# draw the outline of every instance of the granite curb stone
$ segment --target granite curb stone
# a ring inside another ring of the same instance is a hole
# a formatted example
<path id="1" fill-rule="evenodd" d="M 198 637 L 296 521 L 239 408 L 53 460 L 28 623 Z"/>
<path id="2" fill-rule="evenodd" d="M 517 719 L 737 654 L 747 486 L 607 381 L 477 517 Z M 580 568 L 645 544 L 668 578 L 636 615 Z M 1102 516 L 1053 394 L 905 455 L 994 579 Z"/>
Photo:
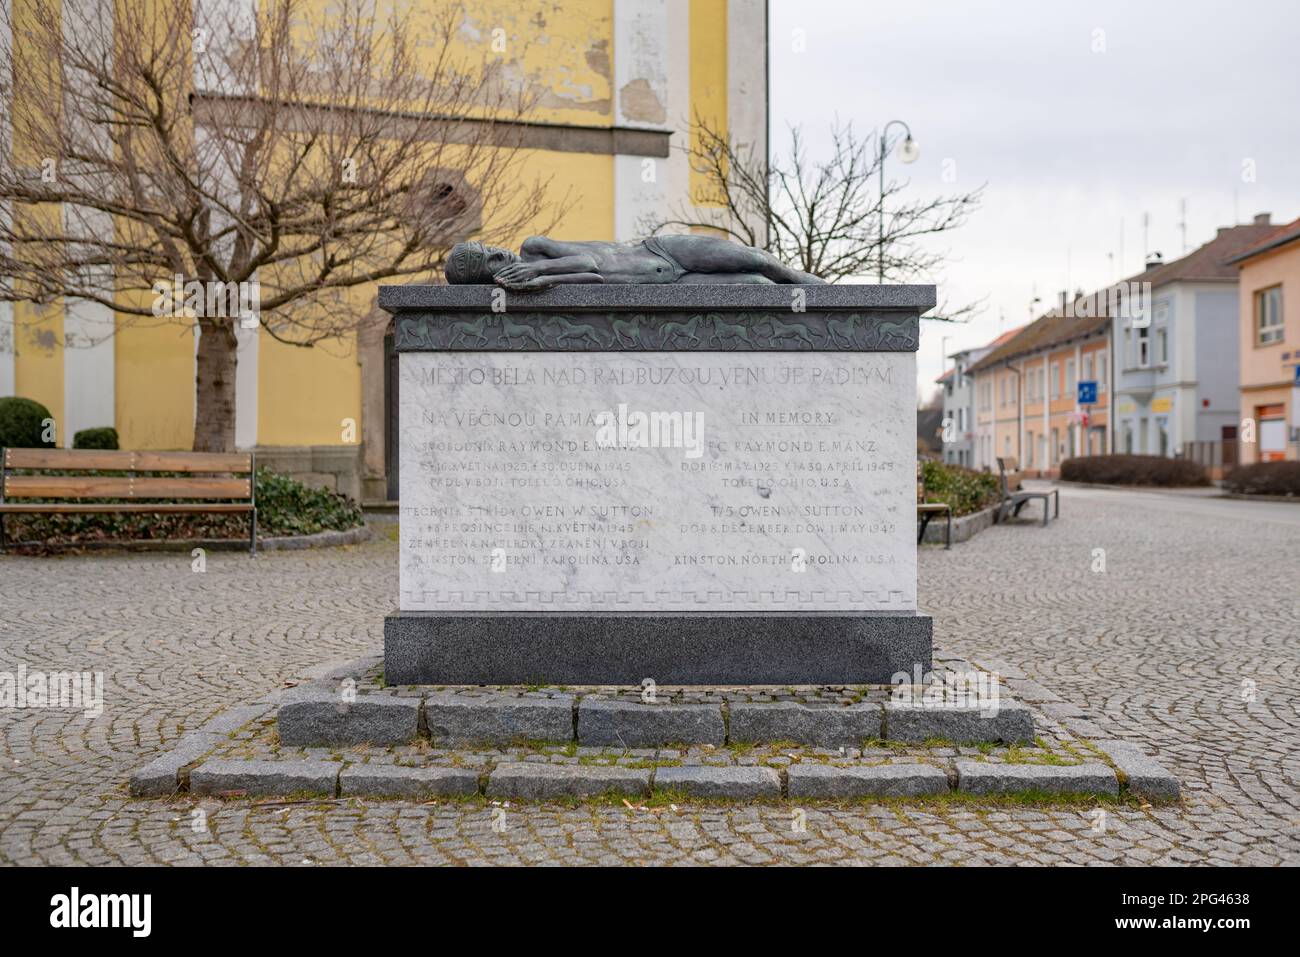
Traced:
<path id="1" fill-rule="evenodd" d="M 359 764 L 344 768 L 339 777 L 341 796 L 365 796 L 421 799 L 440 796 L 470 796 L 478 793 L 479 785 L 478 772 L 470 769 L 435 767 L 413 767 L 386 765 Z"/>
<path id="2" fill-rule="evenodd" d="M 365 744 L 388 745 L 407 743 L 417 737 L 419 730 L 420 704 L 418 699 L 378 695 L 362 695 L 350 702 L 344 702 L 338 694 L 310 696 L 284 704 L 279 708 L 277 722 L 281 743 L 294 747 L 328 746 L 343 747 Z"/>
<path id="3" fill-rule="evenodd" d="M 210 795 L 231 792 L 243 792 L 249 796 L 284 796 L 303 792 L 335 796 L 341 764 L 334 762 L 303 760 L 299 761 L 265 760 L 223 760 L 207 761 L 192 770 L 190 776 L 190 790 L 191 794 Z"/>
<path id="4" fill-rule="evenodd" d="M 521 740 L 571 743 L 574 737 L 573 712 L 574 696 L 562 695 L 546 698 L 521 697 L 503 694 L 468 696 L 446 693 L 431 693 L 426 697 L 424 706 L 425 724 L 432 740 L 438 744 L 480 744 L 507 745 Z"/>
<path id="5" fill-rule="evenodd" d="M 1131 792 L 1155 801 L 1176 801 L 1180 796 L 1181 791 L 1179 781 L 1152 757 L 1146 755 L 1134 744 L 1116 740 L 1094 740 L 1093 744 L 1110 758 L 1124 777 L 1126 785 Z"/>
<path id="6" fill-rule="evenodd" d="M 909 743 L 921 743 L 933 739 L 943 739 L 954 743 L 996 741 L 1012 744 L 1032 743 L 1035 735 L 1033 717 L 1029 709 L 1018 703 L 999 703 L 995 711 L 978 708 L 913 705 L 906 702 L 888 701 L 885 706 L 885 735 L 888 740 Z"/>
<path id="7" fill-rule="evenodd" d="M 781 780 L 778 771 L 767 767 L 717 766 L 669 766 L 656 769 L 654 780 L 655 791 L 673 791 L 700 798 L 726 798 L 743 800 L 759 798 L 779 798 L 781 794 Z"/>
<path id="8" fill-rule="evenodd" d="M 134 797 L 170 796 L 180 790 L 183 784 L 181 773 L 183 768 L 198 761 L 221 743 L 221 736 L 200 731 L 187 732 L 173 744 L 170 749 L 152 760 L 132 773 L 129 783 L 129 793 Z"/>
<path id="9" fill-rule="evenodd" d="M 578 704 L 577 736 L 580 744 L 585 745 L 640 748 L 674 744 L 711 744 L 722 746 L 725 738 L 725 728 L 720 704 L 690 704 L 648 703 L 585 697 Z"/>
<path id="10" fill-rule="evenodd" d="M 948 776 L 943 769 L 927 764 L 902 764 L 846 767 L 827 765 L 797 764 L 789 767 L 787 773 L 789 798 L 832 799 L 871 797 L 910 797 L 943 794 L 949 791 Z"/>
<path id="11" fill-rule="evenodd" d="M 735 743 L 754 743 L 785 741 L 825 748 L 860 747 L 865 740 L 881 737 L 882 725 L 880 704 L 858 704 L 849 706 L 811 707 L 795 702 L 782 701 L 769 703 L 734 702 L 729 705 L 729 741 Z"/>
<path id="12" fill-rule="evenodd" d="M 497 765 L 489 775 L 486 792 L 489 798 L 502 797 L 535 800 L 574 797 L 578 798 L 599 796 L 611 792 L 641 797 L 648 796 L 650 789 L 650 771 L 612 766 L 560 765 L 510 762 Z"/>
<path id="13" fill-rule="evenodd" d="M 1086 794 L 1118 795 L 1120 789 L 1114 770 L 1104 764 L 1096 763 L 1069 765 L 998 764 L 968 761 L 957 761 L 957 791 L 973 794 L 1015 794 L 1032 791 L 1053 795 Z"/>

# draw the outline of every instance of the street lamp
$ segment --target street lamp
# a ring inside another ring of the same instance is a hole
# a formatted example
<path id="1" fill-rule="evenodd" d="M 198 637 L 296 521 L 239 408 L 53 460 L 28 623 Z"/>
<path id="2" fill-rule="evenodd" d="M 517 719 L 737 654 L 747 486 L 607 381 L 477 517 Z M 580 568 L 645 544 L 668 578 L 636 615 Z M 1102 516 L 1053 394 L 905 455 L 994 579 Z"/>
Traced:
<path id="1" fill-rule="evenodd" d="M 905 131 L 905 139 L 899 146 L 898 155 L 902 162 L 909 164 L 916 161 L 920 154 L 919 146 L 912 136 L 908 124 L 900 120 L 891 120 L 883 129 L 880 138 L 879 172 L 880 192 L 879 254 L 878 269 L 878 282 L 883 284 L 885 246 L 884 242 L 885 224 L 884 201 L 884 164 L 887 153 L 888 135 L 890 127 L 899 124 Z"/>

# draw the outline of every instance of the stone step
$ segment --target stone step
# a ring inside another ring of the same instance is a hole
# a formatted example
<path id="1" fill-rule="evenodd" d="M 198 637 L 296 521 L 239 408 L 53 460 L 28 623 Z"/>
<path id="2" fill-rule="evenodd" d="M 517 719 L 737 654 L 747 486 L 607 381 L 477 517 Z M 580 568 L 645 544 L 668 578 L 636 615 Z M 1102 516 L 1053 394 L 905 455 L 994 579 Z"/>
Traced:
<path id="1" fill-rule="evenodd" d="M 885 699 L 886 688 L 875 689 L 875 698 L 848 705 L 829 697 L 826 701 L 751 701 L 752 695 L 721 690 L 701 702 L 643 701 L 638 697 L 594 693 L 424 692 L 365 692 L 345 700 L 336 691 L 304 689 L 278 708 L 278 727 L 281 743 L 293 747 L 348 747 L 365 744 L 400 745 L 424 736 L 439 747 L 504 746 L 523 743 L 549 743 L 634 749 L 676 745 L 789 743 L 822 748 L 859 748 L 872 739 L 916 744 L 940 740 L 956 744 L 987 742 L 1027 745 L 1035 740 L 1033 713 L 1018 702 L 1005 700 L 990 709 L 914 705 Z"/>
<path id="2" fill-rule="evenodd" d="M 480 770 L 451 767 L 289 760 L 243 760 L 215 759 L 196 766 L 188 776 L 192 794 L 234 797 L 308 795 L 419 800 L 484 795 L 488 798 L 540 801 L 618 796 L 641 799 L 655 794 L 669 800 L 713 799 L 739 801 L 808 801 L 939 797 L 954 791 L 972 795 L 995 797 L 1026 795 L 1067 798 L 1120 794 L 1116 771 L 1100 763 L 1069 766 L 960 761 L 945 767 L 914 761 L 877 765 L 841 765 L 806 761 L 783 768 L 733 765 L 660 765 L 647 767 L 508 761 Z"/>

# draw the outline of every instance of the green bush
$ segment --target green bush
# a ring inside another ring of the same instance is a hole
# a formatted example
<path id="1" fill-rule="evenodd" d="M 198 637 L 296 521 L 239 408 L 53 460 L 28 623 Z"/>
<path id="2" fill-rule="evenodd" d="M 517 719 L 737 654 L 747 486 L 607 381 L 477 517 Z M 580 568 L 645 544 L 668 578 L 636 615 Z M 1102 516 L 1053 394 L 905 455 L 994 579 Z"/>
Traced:
<path id="1" fill-rule="evenodd" d="M 1099 484 L 1165 487 L 1204 486 L 1211 483 L 1204 467 L 1193 461 L 1146 455 L 1113 454 L 1065 459 L 1060 465 L 1060 478 L 1066 481 Z"/>
<path id="2" fill-rule="evenodd" d="M 75 433 L 73 444 L 73 449 L 119 450 L 118 434 L 113 427 L 99 427 L 81 430 Z"/>
<path id="3" fill-rule="evenodd" d="M 53 418 L 47 407 L 33 400 L 17 397 L 0 397 L 0 447 L 33 448 L 54 447 L 54 441 L 47 442 L 42 439 L 44 428 L 44 420 Z"/>
<path id="4" fill-rule="evenodd" d="M 1283 496 L 1300 496 L 1300 461 L 1276 461 L 1237 466 L 1224 477 L 1224 486 L 1229 491 L 1241 494 L 1276 495 Z"/>
<path id="5" fill-rule="evenodd" d="M 362 510 L 356 502 L 344 495 L 326 490 L 311 488 L 289 476 L 264 469 L 258 469 L 256 475 L 256 497 L 259 525 L 274 530 L 276 534 L 311 534 L 326 530 L 344 530 L 364 524 Z"/>
<path id="6" fill-rule="evenodd" d="M 245 514 L 152 514 L 147 512 L 122 514 L 10 515 L 5 522 L 11 543 L 36 543 L 39 548 L 65 547 L 105 541 L 128 543 L 138 541 L 247 539 L 250 518 Z M 312 534 L 327 530 L 345 530 L 362 525 L 364 520 L 360 507 L 348 497 L 329 491 L 309 488 L 293 478 L 261 468 L 256 473 L 256 499 L 259 537 Z"/>
<path id="7" fill-rule="evenodd" d="M 945 502 L 952 507 L 954 516 L 962 516 L 977 512 L 996 503 L 1000 496 L 999 479 L 996 474 L 974 471 L 960 466 L 929 460 L 922 462 L 922 476 L 925 488 L 925 501 L 930 502 Z"/>

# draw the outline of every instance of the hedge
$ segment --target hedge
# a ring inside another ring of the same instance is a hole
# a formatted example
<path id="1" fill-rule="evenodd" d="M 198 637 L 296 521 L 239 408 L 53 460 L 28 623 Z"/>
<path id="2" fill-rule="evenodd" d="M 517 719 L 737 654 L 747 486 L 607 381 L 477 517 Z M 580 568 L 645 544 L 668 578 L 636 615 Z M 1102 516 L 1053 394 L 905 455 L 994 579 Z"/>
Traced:
<path id="1" fill-rule="evenodd" d="M 959 517 L 977 512 L 996 503 L 1000 496 L 999 476 L 995 474 L 974 471 L 957 465 L 947 464 L 933 460 L 926 460 L 921 463 L 926 502 L 945 502 L 952 506 L 954 516 Z"/>
<path id="2" fill-rule="evenodd" d="M 1115 454 L 1064 459 L 1060 467 L 1060 478 L 1065 481 L 1099 484 L 1167 487 L 1190 486 L 1204 486 L 1211 483 L 1204 467 L 1190 460 L 1144 455 Z"/>
<path id="3" fill-rule="evenodd" d="M 0 447 L 25 448 L 41 448 L 54 447 L 54 441 L 43 441 L 44 421 L 52 418 L 50 411 L 39 402 L 21 397 L 0 397 Z"/>
<path id="4" fill-rule="evenodd" d="M 115 429 L 111 427 L 100 427 L 81 430 L 75 433 L 73 444 L 73 449 L 119 450 L 119 442 L 118 435 Z"/>
<path id="5" fill-rule="evenodd" d="M 1224 477 L 1224 486 L 1228 491 L 1240 494 L 1291 496 L 1300 496 L 1300 461 L 1278 461 L 1237 466 Z"/>

